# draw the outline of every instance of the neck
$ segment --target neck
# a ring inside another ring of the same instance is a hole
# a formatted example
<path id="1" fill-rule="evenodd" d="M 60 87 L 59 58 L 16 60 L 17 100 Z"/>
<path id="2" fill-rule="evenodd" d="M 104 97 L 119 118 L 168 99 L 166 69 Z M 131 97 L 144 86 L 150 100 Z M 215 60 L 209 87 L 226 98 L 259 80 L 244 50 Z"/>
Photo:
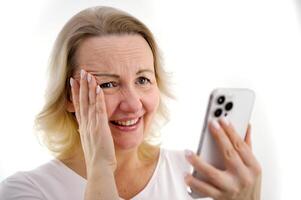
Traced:
<path id="1" fill-rule="evenodd" d="M 115 154 L 117 162 L 117 167 L 115 172 L 126 170 L 134 170 L 140 167 L 143 163 L 143 161 L 139 158 L 138 153 L 138 148 L 127 150 L 121 150 L 116 148 L 115 150 Z"/>
<path id="2" fill-rule="evenodd" d="M 129 150 L 125 150 L 117 149 L 116 147 L 115 152 L 117 163 L 117 167 L 115 171 L 115 175 L 117 175 L 121 174 L 125 172 L 129 172 L 137 170 L 137 169 L 149 164 L 150 163 L 152 163 L 153 159 L 151 160 L 146 160 L 140 159 L 139 155 L 138 154 L 138 148 L 133 149 Z M 78 174 L 84 178 L 86 178 L 86 168 L 84 154 L 82 148 L 80 147 L 75 151 L 74 156 L 71 157 L 67 159 L 60 159 L 63 163 L 74 171 Z M 155 159 L 157 158 L 159 151 L 155 151 L 156 158 Z"/>

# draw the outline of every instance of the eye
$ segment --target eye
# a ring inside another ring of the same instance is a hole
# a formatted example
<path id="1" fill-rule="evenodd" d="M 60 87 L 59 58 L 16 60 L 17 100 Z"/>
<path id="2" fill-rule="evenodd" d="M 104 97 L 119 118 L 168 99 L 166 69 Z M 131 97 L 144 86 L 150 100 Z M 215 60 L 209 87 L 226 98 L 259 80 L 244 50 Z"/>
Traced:
<path id="1" fill-rule="evenodd" d="M 137 82 L 139 82 L 137 83 L 143 85 L 151 83 L 150 79 L 149 79 L 145 77 L 139 77 Z"/>
<path id="2" fill-rule="evenodd" d="M 105 83 L 99 84 L 100 87 L 104 89 L 109 88 L 116 87 L 117 85 L 117 83 L 115 82 L 107 82 Z"/>

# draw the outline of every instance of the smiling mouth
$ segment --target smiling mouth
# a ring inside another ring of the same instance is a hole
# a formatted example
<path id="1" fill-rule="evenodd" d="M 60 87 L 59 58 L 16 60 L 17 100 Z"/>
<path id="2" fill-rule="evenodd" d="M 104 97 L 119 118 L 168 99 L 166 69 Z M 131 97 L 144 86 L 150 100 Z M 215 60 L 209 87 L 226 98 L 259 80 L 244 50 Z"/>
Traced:
<path id="1" fill-rule="evenodd" d="M 141 117 L 135 119 L 124 121 L 122 121 L 114 120 L 111 121 L 109 122 L 117 126 L 128 127 L 134 126 L 139 123 L 139 122 L 141 118 Z"/>

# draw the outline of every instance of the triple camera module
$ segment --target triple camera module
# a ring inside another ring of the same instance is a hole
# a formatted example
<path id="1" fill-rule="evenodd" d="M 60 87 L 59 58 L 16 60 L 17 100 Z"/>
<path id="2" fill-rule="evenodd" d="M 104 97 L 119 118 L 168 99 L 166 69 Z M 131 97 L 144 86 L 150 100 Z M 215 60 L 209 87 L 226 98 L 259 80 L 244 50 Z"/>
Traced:
<path id="1" fill-rule="evenodd" d="M 214 111 L 214 115 L 215 117 L 219 117 L 224 114 L 226 117 L 228 113 L 233 107 L 233 102 L 229 101 L 229 102 L 226 101 L 226 97 L 222 95 L 217 98 L 216 102 L 220 107 L 218 108 Z"/>

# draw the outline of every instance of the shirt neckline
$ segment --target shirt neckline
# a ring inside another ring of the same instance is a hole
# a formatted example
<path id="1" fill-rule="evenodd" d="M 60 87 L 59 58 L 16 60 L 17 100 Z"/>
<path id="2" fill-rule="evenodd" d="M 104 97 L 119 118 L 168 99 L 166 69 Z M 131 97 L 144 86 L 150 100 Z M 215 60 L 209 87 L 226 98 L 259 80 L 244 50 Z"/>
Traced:
<path id="1" fill-rule="evenodd" d="M 154 171 L 150 179 L 144 188 L 137 194 L 133 197 L 131 199 L 139 198 L 141 196 L 148 190 L 150 189 L 155 182 L 158 175 L 160 166 L 163 159 L 163 149 L 160 148 L 159 153 L 159 158 Z M 63 169 L 69 174 L 77 179 L 83 183 L 86 184 L 87 180 L 75 172 L 58 159 L 56 158 L 54 158 L 53 161 L 56 165 L 58 165 Z M 124 200 L 124 199 L 120 197 L 119 196 L 120 200 Z"/>
<path id="2" fill-rule="evenodd" d="M 161 165 L 163 158 L 162 159 L 163 155 L 163 148 L 162 150 L 160 147 L 159 158 L 154 171 L 150 179 L 144 188 L 137 194 L 133 197 L 130 199 L 140 198 L 144 196 L 142 195 L 148 191 L 146 190 L 148 190 L 155 184 L 156 180 L 157 177 L 160 170 L 159 169 Z M 120 200 L 123 200 L 125 199 L 122 199 L 120 196 Z"/>

